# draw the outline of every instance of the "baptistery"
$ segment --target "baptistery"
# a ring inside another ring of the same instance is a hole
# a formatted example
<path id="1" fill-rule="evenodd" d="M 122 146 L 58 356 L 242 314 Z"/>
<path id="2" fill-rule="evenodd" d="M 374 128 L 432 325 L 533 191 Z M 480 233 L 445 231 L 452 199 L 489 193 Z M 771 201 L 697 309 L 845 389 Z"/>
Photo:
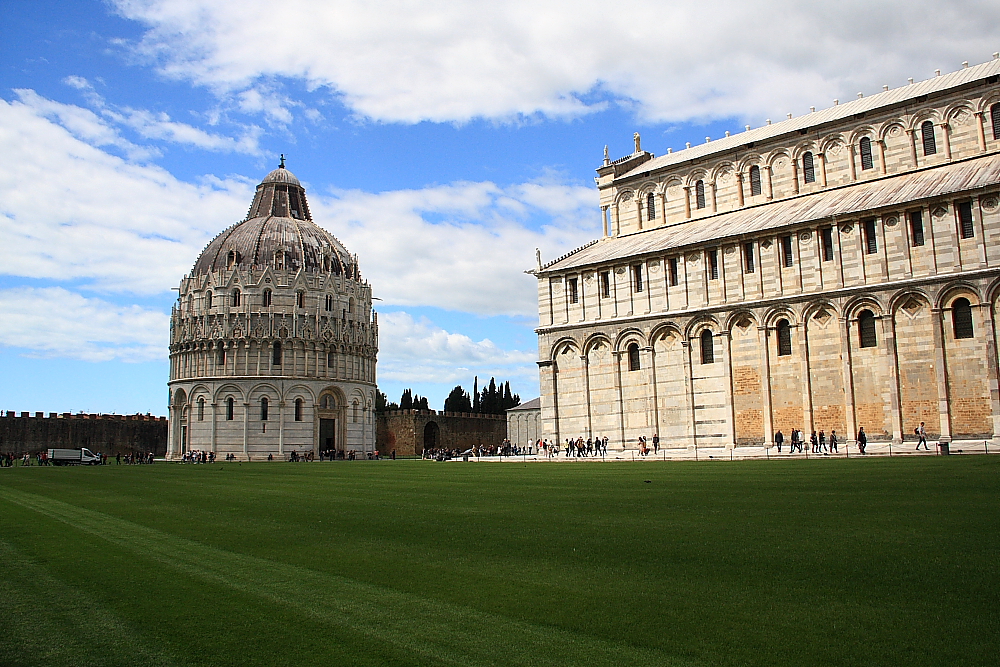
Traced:
<path id="1" fill-rule="evenodd" d="M 189 451 L 215 452 L 217 456 L 242 460 L 287 460 L 293 456 L 345 455 L 373 451 L 375 439 L 374 410 L 378 340 L 377 316 L 372 310 L 372 287 L 362 278 L 357 259 L 336 238 L 312 220 L 303 186 L 282 162 L 260 182 L 246 218 L 217 235 L 197 258 L 192 272 L 181 280 L 170 324 L 170 436 L 167 458 L 179 458 Z"/>

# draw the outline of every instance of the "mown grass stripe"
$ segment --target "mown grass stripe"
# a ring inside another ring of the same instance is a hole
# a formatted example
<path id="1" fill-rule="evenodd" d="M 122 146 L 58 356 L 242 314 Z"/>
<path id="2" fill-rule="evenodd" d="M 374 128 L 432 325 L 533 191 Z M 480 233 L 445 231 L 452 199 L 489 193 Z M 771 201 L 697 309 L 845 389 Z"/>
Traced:
<path id="1" fill-rule="evenodd" d="M 700 663 L 644 648 L 619 644 L 552 627 L 541 626 L 300 567 L 218 549 L 105 514 L 39 495 L 0 486 L 0 498 L 44 515 L 194 577 L 286 605 L 323 622 L 340 626 L 444 664 L 473 666 L 505 664 L 514 665 L 696 665 Z"/>

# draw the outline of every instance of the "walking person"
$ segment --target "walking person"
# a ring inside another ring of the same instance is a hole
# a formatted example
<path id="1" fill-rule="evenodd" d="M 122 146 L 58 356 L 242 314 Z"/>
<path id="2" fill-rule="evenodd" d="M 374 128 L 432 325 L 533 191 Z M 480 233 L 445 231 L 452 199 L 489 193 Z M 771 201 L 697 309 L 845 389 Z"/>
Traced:
<path id="1" fill-rule="evenodd" d="M 858 447 L 861 454 L 866 455 L 867 437 L 863 427 L 860 427 L 858 432 L 857 439 Z"/>
<path id="2" fill-rule="evenodd" d="M 828 453 L 827 446 L 827 437 L 824 430 L 820 429 L 818 437 L 819 439 L 820 453 Z"/>
<path id="3" fill-rule="evenodd" d="M 838 440 L 836 430 L 832 430 L 830 437 L 830 453 L 838 453 Z"/>
<path id="4" fill-rule="evenodd" d="M 811 453 L 819 453 L 819 442 L 818 437 L 816 431 L 813 431 L 810 438 L 811 446 Z"/>
<path id="5" fill-rule="evenodd" d="M 784 437 L 780 428 L 774 436 L 774 441 L 776 446 L 779 453 L 781 453 L 784 440 Z"/>
<path id="6" fill-rule="evenodd" d="M 926 424 L 922 421 L 919 426 L 915 429 L 915 433 L 918 437 L 918 443 L 915 450 L 919 451 L 921 444 L 923 445 L 926 451 L 930 451 L 927 443 L 925 425 Z"/>

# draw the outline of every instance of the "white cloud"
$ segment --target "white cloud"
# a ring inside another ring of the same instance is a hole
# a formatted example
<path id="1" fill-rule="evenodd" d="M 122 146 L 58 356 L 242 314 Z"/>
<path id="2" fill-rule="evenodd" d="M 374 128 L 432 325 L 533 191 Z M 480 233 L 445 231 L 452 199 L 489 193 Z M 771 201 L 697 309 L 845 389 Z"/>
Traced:
<path id="1" fill-rule="evenodd" d="M 540 248 L 544 257 L 551 258 L 593 238 L 600 226 L 596 194 L 591 188 L 562 184 L 532 183 L 503 187 L 488 182 L 460 183 L 418 189 L 376 193 L 341 191 L 333 198 L 310 196 L 313 215 L 359 256 L 362 272 L 375 287 L 375 294 L 389 304 L 409 306 L 423 305 L 484 315 L 532 315 L 538 312 L 536 279 L 523 273 L 535 265 L 535 248 Z M 536 215 L 549 222 L 536 230 L 525 225 L 526 220 Z"/>
<path id="2" fill-rule="evenodd" d="M 0 345 L 26 349 L 43 356 L 70 358 L 92 361 L 122 360 L 127 361 L 163 360 L 166 356 L 170 317 L 164 313 L 135 306 L 121 307 L 100 299 L 88 298 L 62 288 L 39 288 L 21 287 L 0 291 Z"/>
<path id="3" fill-rule="evenodd" d="M 379 377 L 389 380 L 412 381 L 415 377 L 426 383 L 453 383 L 468 382 L 473 375 L 503 377 L 507 379 L 514 377 L 525 377 L 535 381 L 537 374 L 535 367 L 536 355 L 534 351 L 503 350 L 487 338 L 477 342 L 463 334 L 448 332 L 424 318 L 416 320 L 407 312 L 381 313 L 379 317 L 380 340 L 379 363 Z"/>
<path id="4" fill-rule="evenodd" d="M 921 0 L 852 0 L 823 4 L 779 0 L 761 1 L 712 0 L 696 3 L 673 0 L 624 0 L 613 5 L 593 0 L 509 0 L 505 2 L 363 2 L 359 0 L 289 0 L 277 12 L 271 0 L 115 0 L 121 13 L 149 27 L 137 50 L 156 60 L 167 75 L 189 79 L 229 94 L 250 91 L 278 76 L 301 80 L 311 87 L 329 87 L 360 115 L 384 121 L 463 121 L 478 117 L 506 119 L 520 115 L 571 117 L 603 107 L 608 97 L 633 105 L 645 119 L 664 121 L 736 116 L 760 123 L 763 117 L 828 106 L 830 99 L 880 89 L 881 83 L 902 84 L 908 76 L 927 78 L 935 68 L 957 69 L 962 60 L 983 61 L 998 47 L 994 27 L 1000 19 L 1000 4 L 980 1 L 948 2 Z"/>
<path id="5" fill-rule="evenodd" d="M 244 181 L 207 178 L 205 184 L 195 185 L 180 181 L 158 166 L 133 164 L 92 146 L 107 143 L 90 117 L 80 113 L 79 131 L 73 133 L 50 118 L 66 111 L 30 94 L 23 96 L 29 103 L 0 101 L 0 191 L 0 235 L 5 245 L 1 273 L 22 277 L 85 281 L 95 288 L 148 294 L 164 292 L 189 271 L 200 248 L 215 234 L 243 217 L 252 195 L 252 186 Z"/>

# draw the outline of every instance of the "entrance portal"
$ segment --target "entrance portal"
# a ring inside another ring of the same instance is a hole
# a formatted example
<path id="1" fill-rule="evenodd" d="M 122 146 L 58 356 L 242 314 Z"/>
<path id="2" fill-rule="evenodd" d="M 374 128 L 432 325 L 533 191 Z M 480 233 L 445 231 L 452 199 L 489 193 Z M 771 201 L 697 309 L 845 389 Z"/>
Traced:
<path id="1" fill-rule="evenodd" d="M 325 452 L 337 449 L 336 434 L 336 419 L 320 419 L 319 437 L 320 439 L 319 447 L 320 451 Z"/>
<path id="2" fill-rule="evenodd" d="M 439 426 L 434 422 L 432 421 L 427 423 L 424 429 L 423 440 L 423 451 L 424 451 L 438 447 L 440 431 Z"/>

